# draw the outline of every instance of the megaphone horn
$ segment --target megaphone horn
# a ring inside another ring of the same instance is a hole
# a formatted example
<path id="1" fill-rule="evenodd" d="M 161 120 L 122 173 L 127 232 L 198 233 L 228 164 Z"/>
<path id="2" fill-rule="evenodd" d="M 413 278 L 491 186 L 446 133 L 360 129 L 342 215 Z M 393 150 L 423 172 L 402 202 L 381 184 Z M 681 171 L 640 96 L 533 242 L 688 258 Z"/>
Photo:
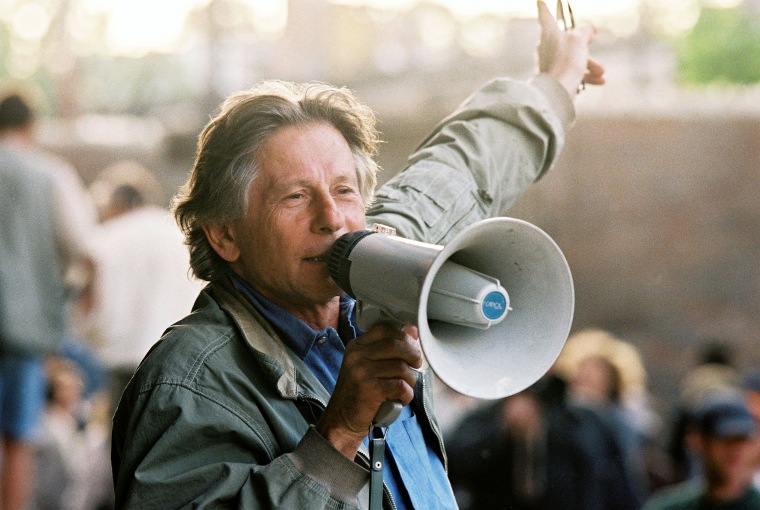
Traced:
<path id="1" fill-rule="evenodd" d="M 452 389 L 468 396 L 489 399 L 502 398 L 521 391 L 536 382 L 553 365 L 570 333 L 574 308 L 574 292 L 572 278 L 566 259 L 556 243 L 541 229 L 525 221 L 512 218 L 493 218 L 474 223 L 463 230 L 444 246 L 418 242 L 395 236 L 364 231 L 346 234 L 335 242 L 327 263 L 332 277 L 342 289 L 362 303 L 363 310 L 375 308 L 378 314 L 399 322 L 416 324 L 425 358 L 438 377 Z"/>

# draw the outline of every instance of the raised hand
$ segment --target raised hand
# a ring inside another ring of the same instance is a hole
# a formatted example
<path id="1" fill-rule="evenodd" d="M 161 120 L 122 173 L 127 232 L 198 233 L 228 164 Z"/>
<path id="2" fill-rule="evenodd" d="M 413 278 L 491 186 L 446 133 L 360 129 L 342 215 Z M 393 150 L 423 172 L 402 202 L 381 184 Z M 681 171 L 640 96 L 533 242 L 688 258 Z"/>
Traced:
<path id="1" fill-rule="evenodd" d="M 589 46 L 596 33 L 596 29 L 590 25 L 582 25 L 566 31 L 561 29 L 544 0 L 538 0 L 538 15 L 541 28 L 541 37 L 538 47 L 538 53 L 539 71 L 551 75 L 567 90 L 571 97 L 575 97 L 581 83 L 596 85 L 601 85 L 605 83 L 603 66 L 589 56 Z"/>

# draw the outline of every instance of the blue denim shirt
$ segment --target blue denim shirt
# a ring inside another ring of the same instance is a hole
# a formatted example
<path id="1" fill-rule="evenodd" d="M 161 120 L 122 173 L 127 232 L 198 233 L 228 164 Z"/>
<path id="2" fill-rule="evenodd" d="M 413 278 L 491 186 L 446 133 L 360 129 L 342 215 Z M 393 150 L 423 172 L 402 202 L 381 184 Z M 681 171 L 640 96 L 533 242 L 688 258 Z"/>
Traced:
<path id="1" fill-rule="evenodd" d="M 398 509 L 456 509 L 457 507 L 442 461 L 430 444 L 436 439 L 426 437 L 411 405 L 404 407 L 398 419 L 388 429 L 386 439 L 386 461 L 384 465 L 383 478 Z M 330 393 L 334 390 L 345 350 L 345 344 L 361 333 L 356 324 L 355 300 L 344 294 L 340 300 L 339 332 L 329 326 L 318 332 L 259 293 L 235 274 L 230 273 L 231 282 L 270 323 L 288 347 L 296 353 Z M 369 443 L 365 437 L 365 446 Z"/>

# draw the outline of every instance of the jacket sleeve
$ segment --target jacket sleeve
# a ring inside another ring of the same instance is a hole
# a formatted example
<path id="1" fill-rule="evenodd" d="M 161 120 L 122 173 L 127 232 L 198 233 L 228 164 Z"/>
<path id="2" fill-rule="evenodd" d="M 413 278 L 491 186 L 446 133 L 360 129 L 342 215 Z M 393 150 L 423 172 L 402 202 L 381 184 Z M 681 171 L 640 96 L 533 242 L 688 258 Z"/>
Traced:
<path id="1" fill-rule="evenodd" d="M 441 122 L 410 158 L 408 166 L 378 190 L 375 201 L 367 210 L 367 224 L 378 223 L 394 227 L 400 236 L 436 244 L 444 244 L 460 230 L 473 222 L 503 214 L 525 190 L 551 167 L 562 147 L 566 131 L 574 120 L 574 108 L 569 96 L 553 78 L 543 74 L 535 77 L 528 83 L 504 79 L 493 80 L 464 101 L 453 113 Z"/>
<path id="2" fill-rule="evenodd" d="M 278 452 L 264 421 L 253 418 L 220 395 L 204 393 L 196 387 L 170 383 L 141 391 L 129 407 L 129 416 L 116 414 L 112 455 L 117 508 L 148 510 L 189 508 L 200 509 L 238 508 L 253 509 L 294 508 L 306 510 L 332 508 L 357 509 L 368 499 L 367 485 L 368 472 L 339 453 L 310 426 L 291 453 Z"/>

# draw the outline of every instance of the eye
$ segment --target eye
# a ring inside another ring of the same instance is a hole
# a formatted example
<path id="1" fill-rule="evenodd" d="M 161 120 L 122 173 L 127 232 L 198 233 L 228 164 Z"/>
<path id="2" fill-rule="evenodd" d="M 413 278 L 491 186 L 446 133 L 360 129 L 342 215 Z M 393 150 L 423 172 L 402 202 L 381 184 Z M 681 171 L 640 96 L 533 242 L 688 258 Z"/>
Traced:
<path id="1" fill-rule="evenodd" d="M 356 188 L 351 186 L 341 186 L 336 189 L 336 193 L 339 195 L 345 195 L 356 194 L 357 192 Z"/>
<path id="2" fill-rule="evenodd" d="M 282 195 L 280 202 L 281 204 L 287 207 L 300 207 L 307 199 L 307 193 L 303 191 L 293 191 Z"/>

